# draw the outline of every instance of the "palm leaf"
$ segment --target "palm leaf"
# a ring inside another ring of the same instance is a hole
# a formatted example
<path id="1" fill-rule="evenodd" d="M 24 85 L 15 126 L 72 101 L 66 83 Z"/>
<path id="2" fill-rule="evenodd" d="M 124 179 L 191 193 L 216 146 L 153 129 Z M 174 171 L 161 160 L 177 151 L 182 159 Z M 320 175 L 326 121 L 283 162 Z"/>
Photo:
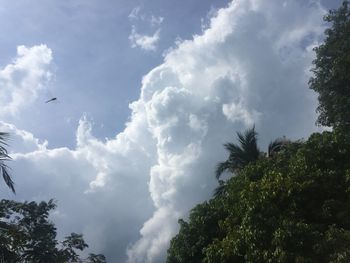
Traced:
<path id="1" fill-rule="evenodd" d="M 227 188 L 227 184 L 223 181 L 221 180 L 219 181 L 219 185 L 214 191 L 214 197 L 222 197 L 225 193 Z"/>
<path id="2" fill-rule="evenodd" d="M 216 170 L 216 178 L 219 180 L 220 177 L 225 171 L 230 170 L 231 165 L 229 161 L 224 161 L 226 162 L 221 162 L 217 165 Z"/>
<path id="3" fill-rule="evenodd" d="M 10 169 L 9 168 L 5 163 L 5 161 L 7 161 L 11 160 L 11 158 L 8 154 L 7 150 L 5 146 L 7 146 L 7 142 L 6 142 L 9 136 L 9 134 L 4 132 L 0 132 L 0 174 L 2 175 L 3 179 L 8 187 L 12 190 L 13 193 L 15 193 L 14 183 L 8 171 Z"/>
<path id="4" fill-rule="evenodd" d="M 268 147 L 268 157 L 270 157 L 279 152 L 287 145 L 291 142 L 285 138 L 277 138 L 277 139 L 271 142 L 270 143 Z"/>
<path id="5" fill-rule="evenodd" d="M 240 144 L 240 148 L 242 149 L 242 153 L 240 157 L 242 161 L 242 165 L 243 167 L 250 163 L 251 162 L 255 161 L 259 158 L 260 152 L 260 151 L 257 145 L 257 134 L 255 130 L 255 129 L 254 125 L 252 128 L 245 131 L 244 134 L 237 132 L 237 136 Z"/>
<path id="6" fill-rule="evenodd" d="M 219 179 L 223 172 L 228 171 L 233 173 L 242 169 L 251 162 L 255 161 L 259 158 L 260 152 L 259 148 L 257 146 L 257 134 L 255 131 L 254 125 L 253 128 L 249 129 L 243 133 L 237 132 L 237 135 L 239 144 L 229 143 L 224 144 L 225 149 L 229 152 L 229 156 L 227 160 L 218 164 L 216 170 L 216 178 Z"/>
<path id="7" fill-rule="evenodd" d="M 224 145 L 227 150 L 228 150 L 230 154 L 228 160 L 229 161 L 231 165 L 231 169 L 230 169 L 232 172 L 240 169 L 243 168 L 246 162 L 246 158 L 244 150 L 239 146 L 235 144 L 229 143 L 227 143 Z"/>
<path id="8" fill-rule="evenodd" d="M 14 194 L 15 192 L 14 183 L 9 173 L 8 172 L 7 167 L 6 165 L 2 165 L 2 167 L 0 163 L 1 171 L 2 175 L 5 182 L 7 186 L 11 189 Z"/>

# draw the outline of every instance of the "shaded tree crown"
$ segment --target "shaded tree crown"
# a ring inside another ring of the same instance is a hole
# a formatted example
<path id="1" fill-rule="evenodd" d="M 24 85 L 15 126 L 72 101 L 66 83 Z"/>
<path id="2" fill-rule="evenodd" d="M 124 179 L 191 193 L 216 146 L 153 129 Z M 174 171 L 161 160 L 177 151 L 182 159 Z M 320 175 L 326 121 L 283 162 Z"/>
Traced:
<path id="1" fill-rule="evenodd" d="M 314 76 L 309 80 L 310 88 L 318 93 L 319 104 L 317 110 L 319 114 L 317 123 L 321 125 L 335 127 L 341 126 L 346 127 L 350 127 L 350 18 L 349 1 L 344 1 L 342 5 L 339 9 L 330 11 L 323 19 L 332 25 L 325 32 L 326 37 L 324 43 L 314 49 L 316 53 L 316 58 L 313 62 L 314 66 L 313 70 Z"/>

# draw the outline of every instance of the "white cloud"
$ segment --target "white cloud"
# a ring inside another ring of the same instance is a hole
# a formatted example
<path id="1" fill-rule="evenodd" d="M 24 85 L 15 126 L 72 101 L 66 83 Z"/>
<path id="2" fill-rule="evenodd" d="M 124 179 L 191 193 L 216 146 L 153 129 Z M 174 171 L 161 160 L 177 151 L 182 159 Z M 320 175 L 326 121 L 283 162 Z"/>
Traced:
<path id="1" fill-rule="evenodd" d="M 136 29 L 133 25 L 131 33 L 129 36 L 129 39 L 132 47 L 134 48 L 138 47 L 145 50 L 150 51 L 155 51 L 157 47 L 157 44 L 160 38 L 159 35 L 160 35 L 160 31 L 159 29 L 152 35 L 144 35 L 137 33 Z"/>
<path id="2" fill-rule="evenodd" d="M 77 147 L 73 149 L 62 148 L 49 150 L 34 138 L 30 139 L 36 145 L 31 152 L 23 151 L 15 155 L 14 172 L 20 199 L 46 199 L 52 196 L 59 201 L 58 216 L 53 217 L 65 234 L 71 231 L 82 231 L 93 250 L 105 253 L 111 262 L 136 262 L 163 262 L 170 238 L 178 231 L 177 219 L 185 216 L 193 206 L 211 196 L 216 185 L 214 174 L 215 164 L 227 157 L 222 144 L 234 140 L 235 131 L 241 131 L 255 122 L 262 143 L 266 145 L 270 140 L 283 135 L 294 138 L 306 136 L 314 130 L 316 97 L 307 87 L 310 66 L 314 55 L 310 47 L 322 38 L 322 18 L 324 11 L 317 5 L 307 4 L 315 1 L 246 0 L 248 1 L 235 1 L 226 8 L 219 10 L 206 31 L 192 40 L 184 41 L 166 55 L 163 64 L 155 68 L 143 78 L 140 98 L 131 104 L 132 115 L 124 131 L 113 139 L 103 142 L 93 136 L 91 124 L 85 117 L 81 119 L 77 132 Z"/>
<path id="3" fill-rule="evenodd" d="M 0 69 L 0 105 L 1 109 L 0 116 L 5 117 L 3 116 L 15 115 L 32 103 L 37 98 L 40 91 L 45 89 L 46 85 L 50 80 L 52 75 L 49 69 L 50 64 L 52 60 L 52 51 L 45 45 L 32 46 L 34 47 L 18 46 L 17 49 L 17 56 L 12 63 Z"/>
<path id="4" fill-rule="evenodd" d="M 10 134 L 9 141 L 10 146 L 11 144 L 11 149 L 10 149 L 12 153 L 27 153 L 39 150 L 44 150 L 47 148 L 48 142 L 46 141 L 41 142 L 39 139 L 35 138 L 33 134 L 24 130 L 17 129 L 15 125 L 7 123 L 0 121 L 0 131 L 2 132 L 6 132 Z"/>
<path id="5" fill-rule="evenodd" d="M 143 237 L 128 249 L 129 262 L 163 262 L 169 239 L 177 230 L 176 221 L 179 215 L 185 216 L 186 212 L 198 202 L 210 196 L 214 187 L 213 177 L 216 162 L 225 158 L 222 143 L 234 139 L 234 131 L 241 131 L 255 122 L 264 146 L 273 138 L 283 135 L 295 138 L 306 136 L 314 129 L 316 97 L 307 87 L 309 75 L 308 71 L 314 55 L 310 48 L 322 37 L 323 32 L 322 17 L 325 11 L 317 5 L 311 5 L 301 1 L 287 1 L 286 7 L 279 1 L 252 1 L 232 2 L 228 8 L 219 10 L 216 17 L 212 19 L 209 28 L 200 36 L 195 36 L 192 41 L 184 41 L 166 55 L 164 64 L 153 70 L 144 78 L 140 103 L 145 105 L 150 130 L 157 141 L 158 163 L 151 168 L 150 190 L 153 201 L 157 209 L 153 216 L 144 225 L 140 232 Z"/>
<path id="6" fill-rule="evenodd" d="M 130 241 L 137 239 L 139 228 L 146 219 L 152 215 L 153 207 L 147 184 L 149 177 L 149 168 L 155 161 L 156 154 L 152 150 L 152 139 L 143 127 L 142 121 L 129 124 L 124 133 L 120 133 L 116 139 L 102 143 L 91 134 L 91 125 L 84 116 L 80 121 L 77 133 L 77 147 L 73 150 L 64 147 L 62 148 L 49 149 L 31 134 L 18 129 L 13 125 L 2 123 L 0 129 L 11 132 L 9 147 L 13 159 L 11 163 L 13 178 L 16 184 L 17 195 L 14 197 L 19 200 L 46 200 L 53 198 L 58 201 L 57 211 L 51 216 L 59 230 L 60 238 L 72 232 L 83 232 L 84 236 L 92 251 L 106 253 L 111 262 L 125 262 L 125 251 Z M 2 184 L 1 194 L 3 198 L 13 198 L 6 189 Z M 139 130 L 144 130 L 145 134 L 139 134 Z M 147 146 L 147 152 L 143 148 Z"/>
<path id="7" fill-rule="evenodd" d="M 150 19 L 151 26 L 160 26 L 164 20 L 164 17 L 158 16 L 160 17 L 157 17 L 153 15 L 152 15 Z"/>
<path id="8" fill-rule="evenodd" d="M 135 22 L 140 21 L 148 23 L 153 27 L 158 26 L 160 26 L 164 20 L 164 17 L 160 16 L 150 15 L 151 16 L 146 15 L 143 13 L 141 13 L 141 8 L 142 7 L 138 6 L 134 8 L 133 8 L 128 17 L 130 21 Z"/>
<path id="9" fill-rule="evenodd" d="M 132 27 L 131 32 L 129 36 L 129 40 L 132 48 L 140 48 L 147 51 L 154 51 L 157 49 L 157 45 L 160 39 L 161 24 L 163 23 L 164 19 L 163 17 L 159 16 L 152 15 L 148 16 L 141 13 L 141 9 L 139 6 L 134 8 L 131 12 L 128 17 L 132 23 Z M 139 27 L 143 27 L 147 31 L 153 30 L 153 33 L 149 34 L 150 33 L 139 33 Z"/>
<path id="10" fill-rule="evenodd" d="M 128 16 L 128 17 L 130 20 L 134 20 L 143 19 L 143 15 L 141 18 L 139 15 L 141 9 L 139 6 L 134 8 L 133 9 L 131 12 Z"/>

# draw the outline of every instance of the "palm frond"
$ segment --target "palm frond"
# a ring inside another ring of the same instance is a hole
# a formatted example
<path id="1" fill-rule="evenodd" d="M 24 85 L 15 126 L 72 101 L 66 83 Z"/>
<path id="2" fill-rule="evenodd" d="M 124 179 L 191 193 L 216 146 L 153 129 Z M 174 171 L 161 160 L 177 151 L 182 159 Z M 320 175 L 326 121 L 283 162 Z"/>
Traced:
<path id="1" fill-rule="evenodd" d="M 0 156 L 5 155 L 7 155 L 7 151 L 6 146 L 8 146 L 7 141 L 9 137 L 9 134 L 4 132 L 0 132 Z"/>
<path id="2" fill-rule="evenodd" d="M 231 165 L 230 170 L 232 172 L 242 169 L 246 164 L 247 163 L 246 158 L 247 160 L 246 154 L 242 148 L 238 145 L 231 143 L 227 143 L 223 145 L 225 146 L 225 147 L 229 152 L 229 156 L 228 161 L 230 164 Z"/>
<path id="3" fill-rule="evenodd" d="M 243 161 L 242 165 L 245 166 L 249 163 L 255 161 L 259 158 L 260 152 L 260 151 L 257 145 L 257 133 L 255 130 L 255 126 L 252 127 L 252 128 L 245 131 L 244 134 L 237 132 L 237 134 L 238 140 L 241 146 L 239 147 L 242 149 L 242 153 L 241 158 L 244 162 Z"/>
<path id="4" fill-rule="evenodd" d="M 240 145 L 244 145 L 245 143 L 245 135 L 240 132 L 235 133 L 237 134 L 238 140 L 240 144 Z"/>
<path id="5" fill-rule="evenodd" d="M 217 165 L 215 175 L 216 173 L 216 177 L 218 181 L 220 177 L 225 171 L 230 170 L 231 166 L 230 162 L 228 161 L 224 161 L 226 162 L 221 162 Z"/>
<path id="6" fill-rule="evenodd" d="M 224 146 L 226 149 L 230 154 L 230 155 L 233 154 L 241 154 L 243 151 L 241 147 L 235 144 L 231 143 L 225 143 Z"/>
<path id="7" fill-rule="evenodd" d="M 1 172 L 4 180 L 7 186 L 11 189 L 13 193 L 17 193 L 15 192 L 14 183 L 9 173 L 8 174 L 7 166 L 5 165 L 1 165 L 1 162 L 0 164 Z"/>
<path id="8" fill-rule="evenodd" d="M 260 151 L 257 144 L 257 137 L 258 135 L 256 131 L 255 130 L 255 126 L 253 126 L 253 127 L 245 132 L 246 143 L 244 146 L 245 151 L 248 153 L 251 158 L 251 161 L 254 161 L 258 159 Z"/>
<path id="9" fill-rule="evenodd" d="M 279 152 L 287 145 L 290 143 L 291 143 L 290 140 L 287 139 L 283 137 L 284 138 L 278 138 L 270 143 L 268 147 L 268 157 L 270 157 Z"/>
<path id="10" fill-rule="evenodd" d="M 6 152 L 1 152 L 0 150 L 0 160 L 11 160 L 12 158 L 6 153 L 8 152 L 4 153 Z"/>
<path id="11" fill-rule="evenodd" d="M 229 156 L 227 160 L 218 164 L 216 170 L 216 177 L 218 180 L 224 171 L 229 171 L 233 173 L 242 169 L 248 164 L 257 160 L 260 155 L 260 151 L 257 145 L 257 134 L 255 131 L 255 125 L 252 128 L 245 131 L 244 134 L 237 132 L 238 144 L 230 143 L 225 143 L 224 145 L 225 149 L 229 152 Z"/>
<path id="12" fill-rule="evenodd" d="M 225 194 L 227 189 L 227 185 L 224 181 L 220 180 L 219 182 L 219 186 L 214 190 L 214 192 L 213 196 L 216 197 L 221 197 Z"/>
<path id="13" fill-rule="evenodd" d="M 7 146 L 7 141 L 9 137 L 9 134 L 4 132 L 0 132 L 0 173 L 2 176 L 7 186 L 11 189 L 14 194 L 15 192 L 14 183 L 8 171 L 9 167 L 5 164 L 5 161 L 7 161 L 11 160 L 11 158 L 8 154 L 7 150 L 5 146 Z"/>
<path id="14" fill-rule="evenodd" d="M 6 143 L 9 137 L 9 133 L 5 132 L 0 132 L 0 143 L 6 145 L 8 144 Z"/>

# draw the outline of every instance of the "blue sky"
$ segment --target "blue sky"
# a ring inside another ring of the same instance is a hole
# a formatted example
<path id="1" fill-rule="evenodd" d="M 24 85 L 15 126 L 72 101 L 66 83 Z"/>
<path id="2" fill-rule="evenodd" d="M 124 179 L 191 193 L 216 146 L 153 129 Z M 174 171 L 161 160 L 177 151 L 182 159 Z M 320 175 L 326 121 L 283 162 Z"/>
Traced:
<path id="1" fill-rule="evenodd" d="M 184 1 L 180 4 L 176 1 L 111 1 L 107 0 L 102 2 L 98 1 L 36 1 L 34 5 L 32 1 L 1 1 L 0 19 L 3 29 L 0 52 L 2 65 L 7 65 L 16 54 L 16 47 L 20 45 L 31 46 L 41 44 L 47 45 L 53 52 L 52 70 L 55 74 L 54 79 L 48 85 L 48 89 L 30 110 L 21 114 L 16 120 L 18 127 L 31 130 L 40 138 L 49 140 L 50 147 L 75 145 L 75 131 L 79 118 L 85 113 L 95 121 L 95 134 L 101 138 L 114 136 L 116 132 L 122 130 L 130 112 L 127 105 L 138 98 L 142 76 L 163 61 L 162 53 L 173 45 L 177 38 L 190 39 L 193 34 L 201 33 L 202 18 L 207 22 L 207 15 L 210 10 L 227 5 L 228 1 Z M 160 37 L 156 50 L 148 51 L 141 48 L 132 48 L 128 38 L 134 24 L 141 33 L 152 35 L 157 28 L 151 26 L 150 20 L 152 16 L 165 18 L 160 26 Z M 44 105 L 45 97 L 56 96 L 60 99 L 60 105 Z M 139 8 L 139 17 L 144 16 L 145 20 L 128 18 L 134 8 Z"/>
<path id="2" fill-rule="evenodd" d="M 306 138 L 309 134 L 323 128 L 315 126 L 317 97 L 307 86 L 314 57 L 313 48 L 321 43 L 326 24 L 321 20 L 327 9 L 337 6 L 342 1 L 290 0 L 194 1 L 48 1 L 0 0 L 0 23 L 3 29 L 0 38 L 0 130 L 11 132 L 10 151 L 14 160 L 11 165 L 18 195 L 14 196 L 1 184 L 1 197 L 22 200 L 58 200 L 58 209 L 51 215 L 59 230 L 60 237 L 73 231 L 83 233 L 92 251 L 104 253 L 111 262 L 163 262 L 170 238 L 177 232 L 177 218 L 185 217 L 192 206 L 211 197 L 217 183 L 214 176 L 215 165 L 227 157 L 222 143 L 234 140 L 234 131 L 241 131 L 255 124 L 263 148 L 271 140 L 283 135 L 293 139 Z M 43 103 L 51 97 L 58 97 L 58 103 Z"/>

